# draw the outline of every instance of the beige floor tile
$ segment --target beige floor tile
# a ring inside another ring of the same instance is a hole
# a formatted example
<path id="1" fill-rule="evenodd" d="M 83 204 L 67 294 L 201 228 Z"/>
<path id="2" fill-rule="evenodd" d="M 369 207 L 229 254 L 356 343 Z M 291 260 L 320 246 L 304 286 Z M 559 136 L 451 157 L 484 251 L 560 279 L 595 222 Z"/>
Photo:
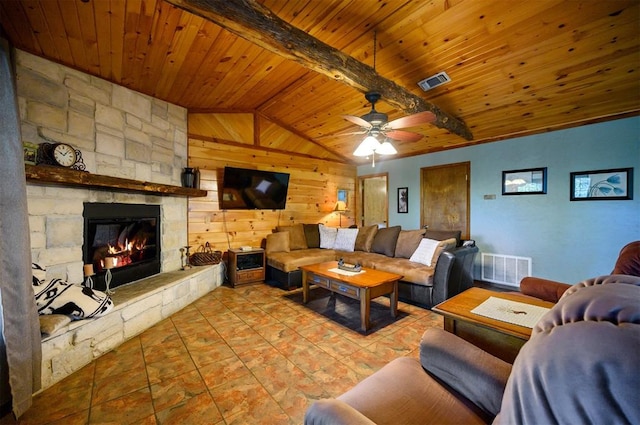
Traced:
<path id="1" fill-rule="evenodd" d="M 156 414 L 158 424 L 174 425 L 175 424 L 214 424 L 222 421 L 223 418 L 213 400 L 208 392 L 204 392 L 184 400 L 180 403 L 159 411 Z"/>
<path id="2" fill-rule="evenodd" d="M 183 403 L 187 400 L 207 391 L 207 388 L 199 372 L 195 370 L 160 382 L 151 386 L 151 393 L 155 411 L 162 411 Z"/>
<path id="3" fill-rule="evenodd" d="M 92 399 L 91 404 L 96 405 L 109 401 L 143 388 L 148 388 L 148 380 L 146 370 L 143 368 L 140 369 L 126 370 L 111 375 L 100 380 L 96 380 L 93 387 Z"/>
<path id="4" fill-rule="evenodd" d="M 137 391 L 92 407 L 90 414 L 90 423 L 105 423 L 134 424 L 139 423 L 154 414 L 154 410 L 149 387 Z"/>

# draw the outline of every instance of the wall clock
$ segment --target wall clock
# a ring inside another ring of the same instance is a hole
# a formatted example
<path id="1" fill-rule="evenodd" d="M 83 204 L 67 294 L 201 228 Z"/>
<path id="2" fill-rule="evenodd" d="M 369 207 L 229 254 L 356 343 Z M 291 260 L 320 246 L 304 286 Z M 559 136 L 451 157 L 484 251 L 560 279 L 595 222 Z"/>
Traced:
<path id="1" fill-rule="evenodd" d="M 45 143 L 47 142 L 39 144 L 36 164 L 41 164 L 50 165 L 74 169 L 84 171 L 86 167 L 85 167 L 80 150 L 76 149 L 72 146 L 66 143 Z"/>

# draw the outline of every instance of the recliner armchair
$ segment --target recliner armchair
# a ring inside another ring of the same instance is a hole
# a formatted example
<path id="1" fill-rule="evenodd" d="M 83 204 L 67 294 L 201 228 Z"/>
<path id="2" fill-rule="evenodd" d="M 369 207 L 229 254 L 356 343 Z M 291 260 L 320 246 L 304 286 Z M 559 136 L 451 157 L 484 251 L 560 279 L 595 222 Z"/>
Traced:
<path id="1" fill-rule="evenodd" d="M 512 366 L 442 329 L 430 328 L 423 335 L 420 347 L 420 359 L 403 357 L 396 359 L 336 399 L 316 401 L 307 411 L 304 423 L 308 425 L 437 424 L 468 424 L 491 423 L 495 424 L 586 423 L 640 423 L 640 406 L 637 402 L 637 390 L 640 386 L 636 355 L 640 340 L 640 277 L 613 275 L 586 280 L 576 285 L 534 326 L 531 339 L 524 345 Z"/>
<path id="2" fill-rule="evenodd" d="M 520 283 L 520 292 L 526 295 L 535 297 L 550 302 L 557 302 L 563 294 L 571 285 L 551 280 L 534 277 L 524 277 Z M 613 275 L 622 274 L 620 275 L 640 276 L 640 241 L 634 241 L 624 246 L 621 250 L 611 273 Z"/>

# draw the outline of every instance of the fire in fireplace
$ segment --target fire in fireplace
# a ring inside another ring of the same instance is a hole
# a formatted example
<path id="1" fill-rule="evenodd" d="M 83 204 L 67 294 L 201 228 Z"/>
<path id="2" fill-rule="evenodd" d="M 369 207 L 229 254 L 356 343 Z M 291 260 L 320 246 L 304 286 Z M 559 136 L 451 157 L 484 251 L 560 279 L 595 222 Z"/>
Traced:
<path id="1" fill-rule="evenodd" d="M 154 205 L 110 203 L 84 203 L 84 231 L 83 260 L 85 264 L 92 264 L 96 274 L 93 278 L 94 288 L 100 290 L 106 290 L 106 282 L 105 277 L 107 269 L 111 270 L 111 278 L 110 289 L 160 272 L 161 239 L 160 234 L 160 206 Z"/>

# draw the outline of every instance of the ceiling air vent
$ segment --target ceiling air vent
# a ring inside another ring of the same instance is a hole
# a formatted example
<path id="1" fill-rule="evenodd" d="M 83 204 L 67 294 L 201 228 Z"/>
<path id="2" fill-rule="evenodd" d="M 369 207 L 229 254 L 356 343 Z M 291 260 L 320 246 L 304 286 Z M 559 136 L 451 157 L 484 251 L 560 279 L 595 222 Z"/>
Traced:
<path id="1" fill-rule="evenodd" d="M 423 91 L 427 91 L 446 83 L 450 82 L 451 79 L 444 71 L 439 73 L 425 79 L 417 83 Z"/>

